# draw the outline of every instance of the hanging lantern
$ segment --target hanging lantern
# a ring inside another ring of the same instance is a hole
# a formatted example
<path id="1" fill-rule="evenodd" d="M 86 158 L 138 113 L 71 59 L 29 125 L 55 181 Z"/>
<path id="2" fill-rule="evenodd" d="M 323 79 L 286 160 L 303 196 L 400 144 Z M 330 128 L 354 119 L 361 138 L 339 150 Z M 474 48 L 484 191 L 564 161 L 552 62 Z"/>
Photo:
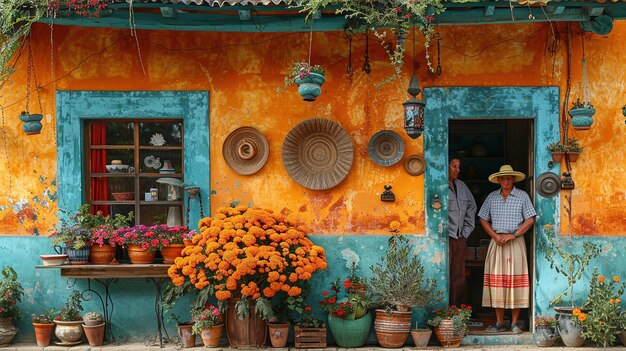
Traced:
<path id="1" fill-rule="evenodd" d="M 415 98 L 421 91 L 417 77 L 414 71 L 409 87 L 408 87 L 407 91 L 412 97 L 403 103 L 404 109 L 404 127 L 410 138 L 415 139 L 419 137 L 424 132 L 424 116 L 425 104 L 421 99 Z"/>

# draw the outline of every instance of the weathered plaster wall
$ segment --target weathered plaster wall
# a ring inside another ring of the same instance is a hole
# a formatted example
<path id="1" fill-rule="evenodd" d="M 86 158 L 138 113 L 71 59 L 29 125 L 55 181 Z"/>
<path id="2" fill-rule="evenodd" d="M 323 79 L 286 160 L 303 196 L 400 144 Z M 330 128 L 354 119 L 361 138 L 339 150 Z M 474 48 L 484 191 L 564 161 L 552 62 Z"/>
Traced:
<path id="1" fill-rule="evenodd" d="M 20 235 L 0 240 L 0 265 L 19 263 L 18 271 L 30 293 L 24 305 L 27 315 L 49 305 L 60 306 L 67 293 L 57 273 L 33 271 L 38 254 L 50 251 L 48 239 L 28 236 L 49 234 L 57 221 L 55 118 L 57 90 L 205 90 L 210 92 L 211 163 L 212 207 L 227 205 L 233 200 L 272 208 L 307 223 L 316 235 L 313 239 L 329 249 L 330 269 L 314 279 L 321 290 L 334 278 L 346 274 L 339 253 L 343 247 L 359 248 L 361 257 L 374 261 L 383 250 L 389 221 L 400 220 L 402 233 L 413 234 L 416 250 L 428 264 L 429 274 L 437 278 L 445 290 L 446 282 L 446 241 L 424 225 L 424 177 L 411 177 L 400 164 L 385 168 L 375 165 L 367 155 L 367 140 L 379 130 L 392 128 L 404 138 L 407 154 L 423 154 L 423 139 L 411 140 L 402 131 L 401 103 L 409 97 L 405 92 L 413 65 L 406 63 L 402 79 L 378 89 L 372 87 L 392 72 L 382 49 L 370 39 L 371 76 L 360 71 L 364 55 L 364 37 L 354 38 L 352 62 L 355 73 L 351 79 L 345 74 L 348 61 L 348 43 L 341 32 L 315 33 L 312 63 L 324 65 L 328 72 L 322 95 L 315 103 L 304 103 L 292 88 L 282 94 L 276 92 L 292 62 L 307 59 L 308 33 L 237 34 L 139 31 L 138 43 L 126 30 L 69 28 L 55 25 L 51 49 L 49 26 L 39 24 L 33 28 L 34 58 L 44 116 L 42 135 L 25 136 L 16 117 L 25 106 L 26 51 L 19 55 L 12 81 L 0 89 L 0 105 L 4 111 L 3 128 L 0 139 L 0 235 Z M 598 236 L 623 236 L 625 196 L 621 176 L 625 168 L 615 161 L 614 151 L 621 153 L 626 128 L 620 109 L 624 105 L 626 68 L 622 63 L 626 40 L 626 24 L 618 23 L 608 36 L 584 35 L 593 104 L 597 107 L 596 122 L 589 132 L 569 132 L 588 148 L 572 169 L 577 189 L 572 193 L 573 203 L 571 231 L 573 235 Z M 419 77 L 423 88 L 454 86 L 557 86 L 564 97 L 566 79 L 566 26 L 528 25 L 441 27 L 441 77 L 426 73 L 423 51 L 418 38 Z M 340 185 L 327 191 L 305 190 L 290 179 L 281 163 L 281 146 L 287 131 L 308 117 L 327 117 L 340 123 L 349 133 L 355 145 L 355 161 L 349 175 Z M 270 142 L 270 156 L 263 170 L 252 176 L 238 176 L 222 161 L 221 144 L 231 131 L 242 125 L 254 125 L 264 133 Z M 132 317 L 120 317 L 119 327 L 129 330 L 137 340 L 143 336 L 134 321 L 151 313 L 151 287 L 141 282 L 122 282 L 113 293 L 133 299 L 122 298 L 118 310 L 131 310 Z M 547 300 L 557 290 L 555 273 L 547 268 L 539 255 L 536 279 L 536 303 L 539 312 L 547 310 Z M 622 274 L 621 238 L 597 238 L 607 248 L 599 265 L 612 268 L 610 274 Z M 573 25 L 572 96 L 579 95 L 581 45 L 579 29 Z M 393 204 L 378 201 L 384 184 L 392 184 L 397 200 Z M 30 111 L 38 112 L 37 93 L 30 96 Z M 569 220 L 562 213 L 562 232 L 567 232 Z M 430 54 L 436 62 L 435 44 Z M 28 322 L 19 324 L 28 333 Z M 150 311 L 139 311 L 145 305 Z"/>
<path id="2" fill-rule="evenodd" d="M 322 64 L 328 72 L 322 95 L 315 103 L 302 102 L 293 87 L 282 93 L 275 92 L 292 61 L 307 59 L 308 33 L 234 34 L 145 31 L 138 34 L 139 49 L 128 31 L 78 28 L 55 26 L 51 45 L 49 26 L 37 25 L 33 31 L 34 59 L 44 113 L 44 129 L 42 135 L 25 137 L 16 118 L 25 105 L 26 52 L 19 56 L 11 83 L 0 89 L 0 101 L 5 113 L 0 166 L 8 171 L 1 172 L 0 233 L 13 235 L 48 234 L 56 221 L 55 184 L 56 155 L 54 129 L 55 107 L 54 94 L 56 90 L 208 90 L 211 95 L 211 172 L 215 194 L 212 198 L 212 206 L 226 205 L 233 200 L 271 207 L 307 222 L 314 232 L 322 234 L 384 234 L 391 220 L 401 220 L 403 233 L 424 233 L 423 177 L 413 177 L 407 174 L 400 163 L 384 168 L 373 163 L 367 155 L 367 141 L 378 130 L 391 129 L 402 135 L 406 145 L 405 155 L 423 152 L 422 139 L 411 140 L 404 134 L 401 124 L 401 103 L 408 97 L 405 91 L 412 64 L 407 62 L 402 78 L 379 89 L 372 87 L 392 72 L 384 53 L 375 40 L 371 40 L 370 51 L 372 74 L 368 76 L 360 70 L 364 55 L 363 36 L 354 37 L 352 63 L 355 72 L 351 80 L 345 73 L 348 62 L 348 42 L 340 32 L 315 33 L 312 62 Z M 559 40 L 555 42 L 549 25 L 526 25 L 441 27 L 441 76 L 426 73 L 423 50 L 418 37 L 419 76 L 422 86 L 559 86 L 563 97 L 567 75 L 565 55 L 567 49 L 565 24 L 557 23 L 554 28 Z M 619 180 L 622 169 L 611 164 L 613 151 L 618 150 L 625 131 L 620 109 L 623 104 L 625 68 L 620 64 L 626 27 L 618 23 L 608 36 L 584 35 L 593 103 L 597 107 L 596 123 L 590 131 L 569 133 L 579 138 L 587 150 L 572 170 L 578 188 L 573 192 L 572 233 L 576 235 L 623 235 L 624 189 Z M 336 120 L 348 131 L 355 144 L 355 161 L 348 177 L 338 186 L 327 191 L 313 191 L 302 188 L 289 178 L 281 162 L 281 146 L 287 131 L 309 116 Z M 270 156 L 264 168 L 253 176 L 238 176 L 222 161 L 221 144 L 231 131 L 242 125 L 254 125 L 266 135 L 270 144 Z M 579 95 L 581 44 L 578 26 L 573 26 L 572 99 Z M 381 203 L 378 198 L 385 184 L 393 184 L 397 201 L 391 204 Z M 30 110 L 38 111 L 37 94 L 30 95 Z M 437 53 L 433 44 L 431 54 L 436 65 Z"/>

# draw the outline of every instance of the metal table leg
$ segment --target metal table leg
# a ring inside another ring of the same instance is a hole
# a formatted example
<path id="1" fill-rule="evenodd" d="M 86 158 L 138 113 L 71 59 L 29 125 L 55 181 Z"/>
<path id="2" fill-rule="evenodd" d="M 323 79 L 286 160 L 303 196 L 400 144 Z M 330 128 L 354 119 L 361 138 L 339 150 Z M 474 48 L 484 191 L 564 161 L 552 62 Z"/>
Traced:
<path id="1" fill-rule="evenodd" d="M 158 339 L 159 346 L 162 348 L 164 343 L 176 342 L 177 341 L 170 337 L 164 323 L 163 315 L 162 300 L 162 295 L 161 288 L 166 278 L 151 278 L 146 279 L 153 282 L 155 286 L 155 312 L 157 323 L 157 335 L 147 335 L 144 339 L 144 344 L 147 346 L 152 346 L 156 345 Z"/>

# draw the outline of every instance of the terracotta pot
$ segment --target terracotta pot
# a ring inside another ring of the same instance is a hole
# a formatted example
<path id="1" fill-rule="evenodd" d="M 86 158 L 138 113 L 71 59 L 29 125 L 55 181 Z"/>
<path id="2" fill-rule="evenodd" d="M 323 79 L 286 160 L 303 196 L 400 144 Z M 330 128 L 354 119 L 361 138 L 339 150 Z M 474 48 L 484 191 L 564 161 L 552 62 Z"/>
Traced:
<path id="1" fill-rule="evenodd" d="M 289 327 L 289 323 L 276 323 L 272 324 L 268 324 L 269 334 L 272 347 L 279 348 L 283 348 L 286 346 L 288 339 Z"/>
<path id="2" fill-rule="evenodd" d="M 393 311 L 389 314 L 386 310 L 377 309 L 374 324 L 377 339 L 381 346 L 387 348 L 399 348 L 403 346 L 407 339 L 410 333 L 412 312 L 410 311 L 407 312 Z"/>
<path id="3" fill-rule="evenodd" d="M 233 298 L 228 301 L 228 308 L 225 316 L 226 330 L 229 343 L 232 347 L 259 347 L 264 345 L 267 332 L 267 325 L 266 321 L 261 319 L 255 312 L 255 301 L 249 301 L 249 317 L 245 318 L 241 320 L 237 319 L 235 305 L 238 300 Z"/>
<path id="4" fill-rule="evenodd" d="M 205 346 L 211 348 L 217 347 L 219 345 L 223 328 L 223 324 L 209 327 L 201 331 L 200 335 Z"/>
<path id="5" fill-rule="evenodd" d="M 177 324 L 178 328 L 181 339 L 182 347 L 184 348 L 188 348 L 195 347 L 196 343 L 196 335 L 192 333 L 192 331 L 193 323 L 186 323 L 184 324 Z"/>
<path id="6" fill-rule="evenodd" d="M 116 247 L 111 246 L 109 245 L 105 245 L 101 247 L 97 245 L 92 246 L 89 254 L 89 261 L 93 264 L 102 264 L 104 265 L 109 264 L 115 259 L 116 253 Z"/>
<path id="7" fill-rule="evenodd" d="M 437 327 L 434 327 L 434 332 L 437 338 L 443 347 L 450 347 L 454 348 L 459 347 L 462 341 L 464 336 L 463 334 L 459 335 L 454 333 L 453 324 L 452 319 L 443 319 Z"/>
<path id="8" fill-rule="evenodd" d="M 0 318 L 0 347 L 7 346 L 10 344 L 17 333 L 17 330 L 13 324 L 12 318 Z"/>
<path id="9" fill-rule="evenodd" d="M 163 263 L 166 264 L 173 264 L 175 259 L 182 256 L 181 254 L 182 250 L 185 246 L 184 244 L 172 244 L 165 247 L 160 250 L 163 257 Z"/>
<path id="10" fill-rule="evenodd" d="M 190 246 L 194 246 L 192 240 L 188 239 L 184 239 L 183 242 L 184 242 L 184 246 L 186 247 Z"/>
<path id="11" fill-rule="evenodd" d="M 575 163 L 579 157 L 580 153 L 581 152 L 568 152 L 567 155 L 568 158 L 571 163 Z"/>
<path id="12" fill-rule="evenodd" d="M 103 344 L 105 332 L 105 322 L 98 325 L 90 326 L 83 324 L 84 332 L 88 340 L 90 346 L 100 346 Z"/>
<path id="13" fill-rule="evenodd" d="M 53 323 L 33 323 L 35 333 L 36 341 L 38 347 L 47 347 L 50 343 L 52 332 L 54 328 L 55 324 Z"/>
<path id="14" fill-rule="evenodd" d="M 559 163 L 561 162 L 563 157 L 565 153 L 563 152 L 552 152 L 551 155 L 553 161 L 557 163 Z"/>
<path id="15" fill-rule="evenodd" d="M 417 347 L 425 347 L 427 346 L 429 341 L 432 334 L 432 330 L 427 328 L 422 328 L 418 329 L 415 329 L 411 330 L 411 334 L 415 345 Z"/>
<path id="16" fill-rule="evenodd" d="M 76 321 L 59 321 L 55 320 L 54 322 L 56 325 L 55 334 L 63 344 L 69 345 L 79 343 L 82 336 L 83 335 L 82 320 Z"/>
<path id="17" fill-rule="evenodd" d="M 129 244 L 127 248 L 129 258 L 133 264 L 149 264 L 153 263 L 155 255 L 156 255 L 156 251 L 150 251 L 142 249 L 141 246 L 137 245 Z"/>

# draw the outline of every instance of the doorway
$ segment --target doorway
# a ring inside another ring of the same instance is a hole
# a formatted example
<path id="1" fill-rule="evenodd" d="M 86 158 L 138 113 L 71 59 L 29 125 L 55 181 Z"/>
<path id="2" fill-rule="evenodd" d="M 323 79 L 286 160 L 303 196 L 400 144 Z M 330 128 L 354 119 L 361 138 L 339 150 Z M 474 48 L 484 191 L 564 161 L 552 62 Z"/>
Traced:
<path id="1" fill-rule="evenodd" d="M 532 196 L 533 170 L 533 147 L 534 143 L 532 119 L 486 119 L 482 120 L 458 119 L 450 119 L 448 126 L 448 142 L 449 158 L 458 158 L 461 163 L 459 179 L 466 183 L 476 202 L 478 212 L 489 193 L 499 189 L 499 185 L 488 182 L 488 176 L 498 171 L 501 165 L 508 164 L 515 170 L 530 176 L 523 181 L 514 185 Z M 465 283 L 462 294 L 462 303 L 474 306 L 473 326 L 476 331 L 484 330 L 488 325 L 495 324 L 495 310 L 481 307 L 483 284 L 484 262 L 491 237 L 482 229 L 477 214 L 475 220 L 476 226 L 467 241 L 465 252 Z M 524 235 L 529 265 L 534 261 L 533 238 L 532 228 Z M 524 308 L 520 315 L 520 321 L 526 331 L 532 319 L 528 310 Z M 529 281 L 533 282 L 532 267 L 529 267 Z M 510 310 L 508 310 L 504 321 L 510 321 Z"/>
<path id="2" fill-rule="evenodd" d="M 449 140 L 448 129 L 450 120 L 510 120 L 515 119 L 532 120 L 529 135 L 534 141 L 529 148 L 527 175 L 529 179 L 528 189 L 538 215 L 535 219 L 534 232 L 532 245 L 527 245 L 533 256 L 529 258 L 529 270 L 531 274 L 532 304 L 528 316 L 534 318 L 535 314 L 545 313 L 549 305 L 550 295 L 545 287 L 550 282 L 544 281 L 537 273 L 539 269 L 546 269 L 544 257 L 545 245 L 538 235 L 545 224 L 559 225 L 561 207 L 559 196 L 545 197 L 535 193 L 533 182 L 540 174 L 547 172 L 560 174 L 559 166 L 549 163 L 551 156 L 545 147 L 560 139 L 559 116 L 560 107 L 558 87 L 429 87 L 424 89 L 423 96 L 425 103 L 424 157 L 427 164 L 424 176 L 425 225 L 427 237 L 432 240 L 431 250 L 442 254 L 434 266 L 438 271 L 438 288 L 448 294 L 448 235 L 447 231 L 448 219 L 448 152 Z M 524 145 L 528 145 L 530 140 L 524 140 Z M 436 206 L 440 202 L 443 206 Z"/>

